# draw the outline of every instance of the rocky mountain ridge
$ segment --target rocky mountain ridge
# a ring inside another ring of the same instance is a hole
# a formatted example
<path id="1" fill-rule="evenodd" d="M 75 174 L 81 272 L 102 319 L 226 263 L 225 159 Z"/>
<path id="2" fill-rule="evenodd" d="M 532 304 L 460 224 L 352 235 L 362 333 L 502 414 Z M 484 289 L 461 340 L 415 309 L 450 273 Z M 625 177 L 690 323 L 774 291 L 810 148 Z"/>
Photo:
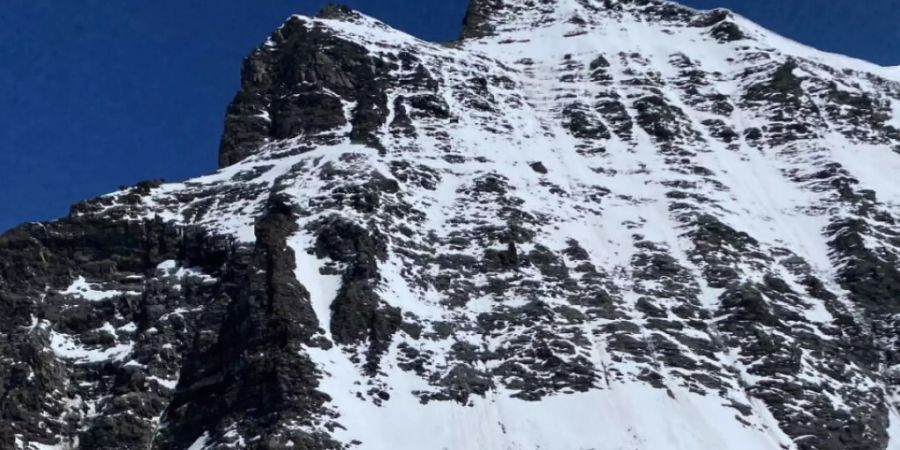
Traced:
<path id="1" fill-rule="evenodd" d="M 328 6 L 315 18 L 292 16 L 244 61 L 240 91 L 228 107 L 217 173 L 179 183 L 148 182 L 75 205 L 66 219 L 20 226 L 0 237 L 0 448 L 169 449 L 423 449 L 900 449 L 897 330 L 900 325 L 900 191 L 893 179 L 900 167 L 900 78 L 893 70 L 808 49 L 724 10 L 698 11 L 659 0 L 471 0 L 459 42 L 426 43 L 344 7 Z"/>

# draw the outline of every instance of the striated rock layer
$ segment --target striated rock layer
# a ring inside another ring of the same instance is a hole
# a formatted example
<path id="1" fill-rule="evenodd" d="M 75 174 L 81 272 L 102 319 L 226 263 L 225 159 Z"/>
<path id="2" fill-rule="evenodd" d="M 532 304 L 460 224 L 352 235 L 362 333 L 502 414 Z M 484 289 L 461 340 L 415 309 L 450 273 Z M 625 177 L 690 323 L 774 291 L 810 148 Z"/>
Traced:
<path id="1" fill-rule="evenodd" d="M 900 314 L 900 187 L 900 74 L 893 70 L 800 46 L 723 10 L 701 12 L 658 0 L 471 0 L 460 41 L 442 44 L 424 42 L 341 6 L 328 6 L 315 18 L 292 16 L 244 61 L 241 89 L 228 108 L 217 173 L 180 183 L 149 182 L 75 205 L 68 217 L 53 222 L 26 224 L 0 236 L 0 449 L 543 449 L 728 449 L 867 450 L 900 448 Z"/>

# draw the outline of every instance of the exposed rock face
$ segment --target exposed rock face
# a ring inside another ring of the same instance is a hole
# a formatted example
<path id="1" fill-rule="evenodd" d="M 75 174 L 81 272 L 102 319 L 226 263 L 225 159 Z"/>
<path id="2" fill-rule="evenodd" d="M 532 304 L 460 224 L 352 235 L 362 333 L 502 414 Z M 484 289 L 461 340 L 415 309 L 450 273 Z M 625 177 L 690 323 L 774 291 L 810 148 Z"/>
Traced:
<path id="1" fill-rule="evenodd" d="M 496 13 L 506 7 L 506 3 L 501 0 L 475 0 L 469 2 L 463 21 L 463 28 L 461 35 L 461 39 L 469 39 L 489 36 L 494 33 L 494 27 L 491 23 L 492 19 L 496 19 Z"/>
<path id="2" fill-rule="evenodd" d="M 536 449 L 611 448 L 859 450 L 900 448 L 900 346 L 900 192 L 894 179 L 900 168 L 900 79 L 895 71 L 798 47 L 724 10 L 702 12 L 655 0 L 471 0 L 460 41 L 445 46 L 423 42 L 345 7 L 329 5 L 315 18 L 292 16 L 244 61 L 241 89 L 228 109 L 217 173 L 181 183 L 148 182 L 75 205 L 66 219 L 22 226 L 0 237 L 0 448 L 167 449 Z"/>
<path id="3" fill-rule="evenodd" d="M 241 80 L 242 88 L 228 109 L 220 153 L 220 166 L 224 167 L 242 160 L 268 142 L 305 136 L 320 135 L 310 142 L 325 144 L 332 140 L 339 140 L 339 134 L 325 133 L 348 125 L 352 141 L 379 146 L 373 132 L 382 125 L 387 116 L 386 78 L 390 63 L 370 56 L 365 46 L 334 36 L 325 26 L 309 23 L 297 17 L 292 17 L 273 34 L 268 41 L 245 60 Z M 349 11 L 333 6 L 322 11 L 323 18 L 350 21 L 363 19 Z M 356 105 L 347 118 L 344 109 L 345 101 Z"/>

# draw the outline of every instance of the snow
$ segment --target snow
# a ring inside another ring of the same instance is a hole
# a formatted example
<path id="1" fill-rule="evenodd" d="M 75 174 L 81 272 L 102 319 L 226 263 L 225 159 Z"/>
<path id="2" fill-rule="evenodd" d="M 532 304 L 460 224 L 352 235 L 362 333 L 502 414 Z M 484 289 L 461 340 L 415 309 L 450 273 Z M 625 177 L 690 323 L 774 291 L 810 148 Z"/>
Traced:
<path id="1" fill-rule="evenodd" d="M 895 407 L 889 407 L 889 426 L 887 431 L 889 440 L 886 450 L 900 450 L 900 416 Z"/>
<path id="2" fill-rule="evenodd" d="M 201 268 L 195 268 L 181 267 L 176 260 L 166 260 L 157 265 L 157 269 L 163 276 L 181 280 L 190 278 L 205 284 L 213 283 L 217 281 L 215 278 L 202 272 Z M 179 290 L 183 289 L 181 283 L 173 285 L 175 289 Z"/>
<path id="3" fill-rule="evenodd" d="M 896 153 L 886 146 L 850 143 L 843 136 L 833 133 L 828 139 L 835 143 L 836 149 L 833 153 L 834 160 L 838 162 L 856 178 L 860 181 L 860 188 L 873 190 L 878 193 L 879 200 L 895 207 L 900 207 L 900 189 L 897 189 L 897 175 L 900 171 L 900 153 Z M 900 100 L 896 103 L 900 107 Z"/>
<path id="4" fill-rule="evenodd" d="M 189 446 L 186 450 L 204 450 L 209 443 L 210 443 L 211 439 L 208 432 L 204 432 L 198 439 Z"/>
<path id="5" fill-rule="evenodd" d="M 149 376 L 148 379 L 156 381 L 160 385 L 170 390 L 174 390 L 178 383 L 178 379 L 171 380 L 165 379 L 155 376 Z"/>
<path id="6" fill-rule="evenodd" d="M 93 284 L 88 282 L 83 276 L 79 276 L 67 289 L 59 292 L 61 294 L 74 296 L 89 301 L 100 301 L 118 297 L 125 295 L 129 295 L 133 296 L 140 295 L 140 292 L 131 291 L 105 290 L 99 288 L 99 284 Z"/>
<path id="7" fill-rule="evenodd" d="M 319 272 L 320 268 L 324 265 L 324 261 L 319 259 L 314 255 L 307 254 L 306 249 L 312 246 L 313 241 L 310 235 L 300 234 L 291 238 L 288 244 L 295 254 L 296 264 L 295 274 L 298 280 L 309 291 L 311 304 L 318 320 L 320 328 L 325 329 L 325 337 L 331 338 L 329 325 L 331 318 L 330 304 L 336 296 L 341 284 L 341 277 L 337 275 L 324 275 Z"/>
<path id="8" fill-rule="evenodd" d="M 162 262 L 157 265 L 157 270 L 160 270 L 165 272 L 169 272 L 177 268 L 178 264 L 177 261 L 173 260 L 167 260 Z"/>
<path id="9" fill-rule="evenodd" d="M 17 438 L 17 449 L 20 448 L 24 450 L 67 450 L 73 448 L 78 448 L 77 440 L 73 443 L 64 443 L 53 445 L 46 444 L 42 444 L 37 442 L 30 442 L 26 444 L 18 442 L 20 438 Z M 23 447 L 19 447 L 20 444 Z"/>
<path id="10" fill-rule="evenodd" d="M 14 450 L 67 450 L 75 448 L 78 448 L 78 438 L 76 438 L 71 442 L 63 442 L 59 444 L 51 445 L 32 441 L 28 442 L 24 441 L 21 435 L 14 435 Z"/>
<path id="11" fill-rule="evenodd" d="M 360 440 L 360 450 L 373 449 L 417 450 L 464 449 L 503 450 L 520 449 L 564 450 L 599 448 L 609 449 L 660 448 L 675 450 L 703 450 L 712 448 L 726 450 L 756 450 L 792 448 L 790 441 L 772 423 L 747 427 L 737 420 L 738 411 L 728 407 L 718 397 L 697 395 L 680 388 L 671 388 L 670 392 L 637 383 L 611 385 L 608 389 L 546 398 L 537 403 L 511 398 L 510 392 L 496 391 L 485 398 L 475 397 L 469 407 L 453 402 L 433 402 L 423 405 L 410 391 L 429 388 L 421 380 L 394 367 L 388 367 L 392 398 L 379 407 L 368 401 L 357 398 L 356 393 L 365 383 L 355 366 L 338 350 L 325 351 L 310 348 L 311 355 L 328 375 L 320 386 L 333 397 L 332 405 L 342 416 L 337 420 L 345 427 L 335 432 L 342 441 Z"/>
<path id="12" fill-rule="evenodd" d="M 81 344 L 77 338 L 54 330 L 50 330 L 50 349 L 59 358 L 70 360 L 77 364 L 83 364 L 107 361 L 125 361 L 132 350 L 133 344 L 129 342 L 121 342 L 108 348 L 88 347 Z M 117 335 L 117 330 L 107 321 L 102 327 L 92 331 L 97 332 L 102 331 L 113 336 Z M 42 321 L 37 326 L 47 329 L 52 325 L 47 321 Z M 133 360 L 128 363 L 137 364 Z"/>
<path id="13" fill-rule="evenodd" d="M 886 71 L 889 77 L 893 77 L 893 79 L 899 82 L 900 82 L 900 66 L 894 66 L 892 67 L 888 67 Z"/>
<path id="14" fill-rule="evenodd" d="M 61 358 L 73 360 L 78 364 L 99 362 L 106 361 L 121 361 L 125 359 L 132 350 L 133 344 L 129 343 L 121 343 L 105 349 L 99 348 L 88 348 L 80 344 L 71 336 L 54 331 L 50 332 L 50 347 L 56 356 Z"/>

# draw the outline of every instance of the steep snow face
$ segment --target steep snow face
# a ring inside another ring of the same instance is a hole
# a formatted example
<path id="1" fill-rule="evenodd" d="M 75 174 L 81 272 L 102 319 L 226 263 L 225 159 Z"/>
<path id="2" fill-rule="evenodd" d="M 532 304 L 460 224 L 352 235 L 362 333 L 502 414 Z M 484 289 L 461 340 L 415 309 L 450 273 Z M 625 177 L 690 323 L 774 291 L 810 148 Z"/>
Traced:
<path id="1" fill-rule="evenodd" d="M 900 66 L 896 66 L 892 67 L 888 67 L 887 70 L 887 78 L 894 79 L 892 80 L 900 81 Z"/>
<path id="2" fill-rule="evenodd" d="M 313 19 L 294 15 L 245 61 L 241 92 L 229 108 L 218 173 L 181 183 L 144 185 L 79 204 L 69 220 L 160 224 L 228 237 L 231 253 L 209 262 L 207 244 L 181 243 L 180 256 L 149 255 L 143 298 L 155 312 L 163 291 L 168 311 L 132 330 L 110 322 L 117 339 L 98 344 L 47 321 L 36 326 L 58 359 L 84 373 L 87 361 L 166 381 L 150 391 L 157 406 L 129 415 L 142 417 L 135 440 L 157 448 L 258 448 L 463 449 L 896 449 L 898 352 L 900 192 L 891 178 L 900 167 L 900 84 L 887 68 L 819 52 L 786 40 L 726 11 L 701 12 L 661 1 L 477 0 L 471 4 L 462 41 L 445 45 L 423 42 L 363 15 L 335 6 Z M 58 406 L 44 431 L 17 432 L 16 442 L 58 442 L 64 417 L 95 438 L 101 424 L 114 437 L 124 413 L 107 399 L 135 393 L 123 388 L 107 392 L 98 384 L 60 416 Z M 107 305 L 132 293 L 84 275 L 51 292 L 78 307 Z M 164 365 L 151 355 L 155 345 L 170 345 Z M 262 379 L 274 386 L 274 395 L 258 386 Z"/>

